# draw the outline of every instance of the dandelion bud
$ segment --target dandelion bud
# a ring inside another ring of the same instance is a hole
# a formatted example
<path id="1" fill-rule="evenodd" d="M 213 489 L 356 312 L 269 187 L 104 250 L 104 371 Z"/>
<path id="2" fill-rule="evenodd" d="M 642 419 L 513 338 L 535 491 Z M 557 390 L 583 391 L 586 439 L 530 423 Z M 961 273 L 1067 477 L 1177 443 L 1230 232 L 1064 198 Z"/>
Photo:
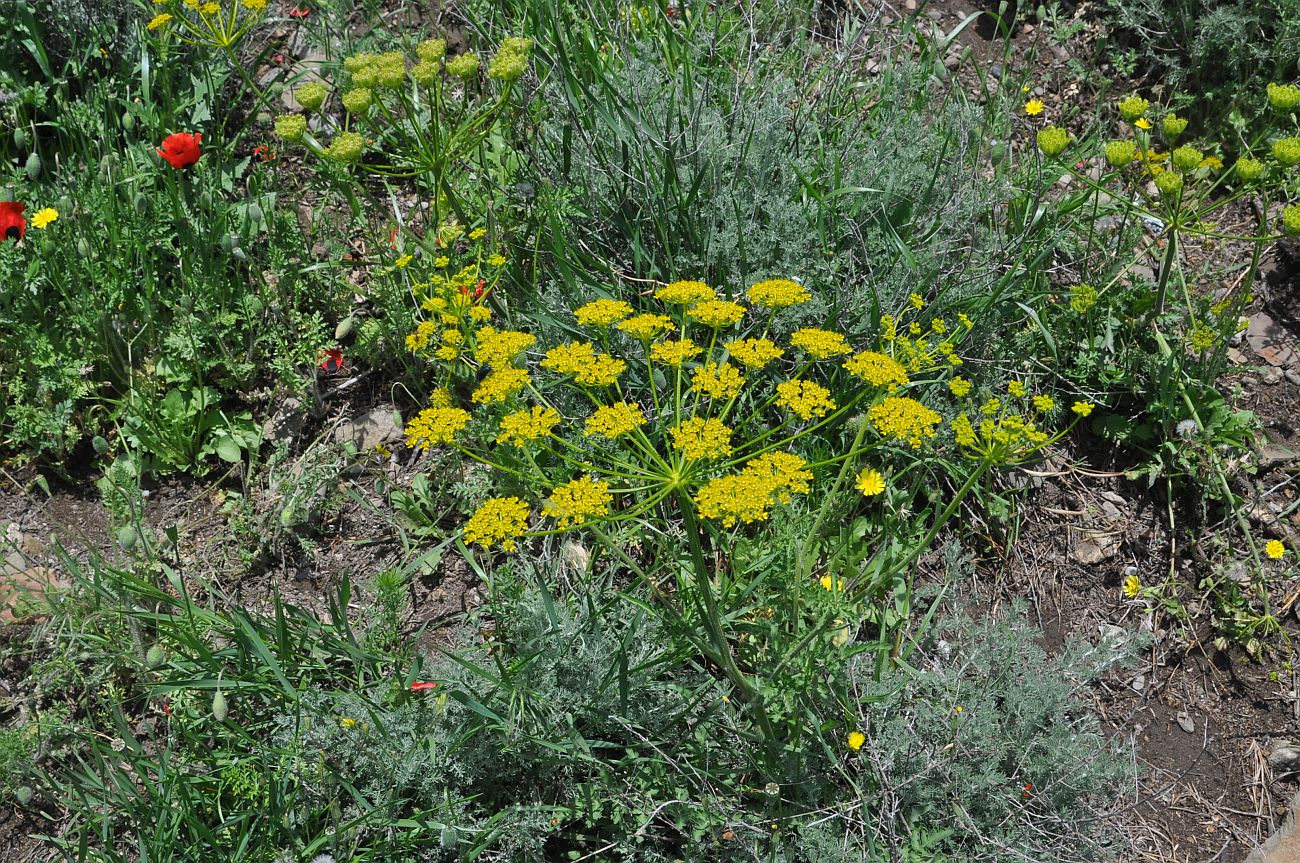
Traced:
<path id="1" fill-rule="evenodd" d="M 1272 108 L 1279 112 L 1290 112 L 1300 105 L 1300 88 L 1293 85 L 1271 83 L 1267 84 L 1267 98 Z"/>
<path id="2" fill-rule="evenodd" d="M 227 701 L 222 691 L 218 689 L 214 695 L 212 703 L 212 713 L 214 718 L 219 722 L 224 722 L 228 715 L 228 706 Z"/>
<path id="3" fill-rule="evenodd" d="M 344 108 L 350 113 L 358 115 L 365 114 L 373 102 L 373 93 L 371 89 L 358 87 L 347 91 L 341 98 Z"/>
<path id="4" fill-rule="evenodd" d="M 1272 151 L 1275 159 L 1285 167 L 1290 167 L 1300 164 L 1300 138 L 1292 137 L 1280 139 L 1273 144 Z"/>
<path id="5" fill-rule="evenodd" d="M 306 111 L 315 111 L 320 108 L 328 94 L 326 87 L 319 81 L 306 84 L 294 91 L 293 97 Z"/>
<path id="6" fill-rule="evenodd" d="M 1123 168 L 1132 162 L 1136 154 L 1136 144 L 1129 140 L 1118 140 L 1107 143 L 1104 148 L 1104 155 L 1108 164 L 1116 168 Z"/>
<path id="7" fill-rule="evenodd" d="M 436 65 L 443 59 L 446 53 L 446 43 L 444 39 L 438 38 L 432 38 L 420 43 L 416 50 L 417 55 L 422 62 Z"/>
<path id="8" fill-rule="evenodd" d="M 298 114 L 286 114 L 278 117 L 274 124 L 274 135 L 287 143 L 295 143 L 301 141 L 307 130 L 307 122 L 305 116 Z"/>
<path id="9" fill-rule="evenodd" d="M 1201 163 L 1204 154 L 1193 146 L 1184 145 L 1175 149 L 1171 156 L 1172 163 L 1179 171 L 1186 172 L 1194 171 Z"/>
<path id="10" fill-rule="evenodd" d="M 467 52 L 459 55 L 447 62 L 447 72 L 454 77 L 467 81 L 475 77 L 478 73 L 480 62 L 478 56 L 471 52 Z"/>
<path id="11" fill-rule="evenodd" d="M 1242 157 L 1235 164 L 1234 169 L 1239 179 L 1245 183 L 1250 183 L 1260 178 L 1264 174 L 1265 167 L 1264 163 L 1258 160 L 1248 157 Z"/>
<path id="12" fill-rule="evenodd" d="M 1161 195 L 1167 198 L 1177 198 L 1183 187 L 1183 181 L 1182 176 L 1176 173 L 1167 171 L 1158 175 L 1155 179 L 1155 184 Z"/>
<path id="13" fill-rule="evenodd" d="M 1037 142 L 1040 149 L 1047 156 L 1054 157 L 1064 152 L 1069 143 L 1069 135 L 1065 130 L 1055 126 L 1049 126 L 1037 132 Z"/>
<path id="14" fill-rule="evenodd" d="M 1171 142 L 1175 140 L 1185 131 L 1189 121 L 1185 118 L 1179 118 L 1175 114 L 1171 113 L 1164 116 L 1162 123 L 1162 129 L 1166 138 Z"/>
<path id="15" fill-rule="evenodd" d="M 360 134 L 355 132 L 344 132 L 336 136 L 326 151 L 326 155 L 333 160 L 347 164 L 354 163 L 359 160 L 364 148 L 364 140 Z"/>
<path id="16" fill-rule="evenodd" d="M 1282 213 L 1282 231 L 1287 236 L 1300 236 L 1300 205 L 1291 204 L 1285 207 Z"/>
<path id="17" fill-rule="evenodd" d="M 1122 118 L 1127 122 L 1134 122 L 1144 115 L 1147 111 L 1149 107 L 1149 101 L 1136 95 L 1132 95 L 1119 101 L 1117 107 Z"/>

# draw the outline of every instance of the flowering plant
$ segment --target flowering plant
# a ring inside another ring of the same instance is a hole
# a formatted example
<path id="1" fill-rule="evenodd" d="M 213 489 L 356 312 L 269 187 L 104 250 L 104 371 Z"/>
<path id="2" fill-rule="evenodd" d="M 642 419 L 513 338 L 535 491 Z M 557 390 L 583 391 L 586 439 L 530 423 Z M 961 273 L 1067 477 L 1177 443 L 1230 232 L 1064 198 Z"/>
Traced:
<path id="1" fill-rule="evenodd" d="M 267 0 L 225 0 L 224 4 L 215 0 L 153 0 L 154 5 L 165 10 L 155 14 L 146 25 L 147 30 L 173 35 L 183 43 L 195 45 L 205 45 L 229 51 L 266 16 Z"/>

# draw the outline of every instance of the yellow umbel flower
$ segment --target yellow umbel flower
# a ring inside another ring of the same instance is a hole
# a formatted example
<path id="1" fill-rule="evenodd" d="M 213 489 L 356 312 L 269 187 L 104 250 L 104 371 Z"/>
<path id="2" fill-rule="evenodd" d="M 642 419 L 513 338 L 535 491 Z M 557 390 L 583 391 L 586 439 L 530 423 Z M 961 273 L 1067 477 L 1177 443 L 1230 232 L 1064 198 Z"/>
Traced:
<path id="1" fill-rule="evenodd" d="M 963 412 L 951 421 L 951 425 L 956 443 L 962 446 L 973 447 L 977 441 L 977 437 L 972 424 L 968 416 Z"/>
<path id="2" fill-rule="evenodd" d="M 761 305 L 771 309 L 778 309 L 807 302 L 812 296 L 800 283 L 787 279 L 776 279 L 757 282 L 748 289 L 747 296 L 751 303 Z"/>
<path id="3" fill-rule="evenodd" d="M 542 515 L 555 518 L 560 529 L 581 525 L 589 518 L 597 519 L 608 515 L 613 498 L 609 491 L 609 485 L 606 481 L 594 480 L 588 475 L 557 487 L 553 490 L 548 501 L 543 504 Z"/>
<path id="4" fill-rule="evenodd" d="M 842 365 L 851 374 L 864 380 L 876 387 L 888 386 L 891 390 L 897 386 L 906 385 L 909 381 L 909 377 L 903 366 L 887 355 L 872 351 L 863 351 L 855 355 Z"/>
<path id="5" fill-rule="evenodd" d="M 888 396 L 868 411 L 868 418 L 872 426 L 884 437 L 908 444 L 914 449 L 919 449 L 924 441 L 935 436 L 935 428 L 941 420 L 940 415 L 913 398 Z"/>
<path id="6" fill-rule="evenodd" d="M 504 367 L 489 374 L 472 394 L 472 401 L 476 404 L 503 403 L 515 395 L 531 382 L 531 378 L 526 370 L 510 367 Z"/>
<path id="7" fill-rule="evenodd" d="M 793 333 L 791 337 L 791 345 L 802 350 L 814 359 L 821 360 L 848 353 L 852 350 L 841 333 L 815 328 L 801 328 Z"/>
<path id="8" fill-rule="evenodd" d="M 784 351 L 767 338 L 747 338 L 728 342 L 724 346 L 735 360 L 752 369 L 761 369 L 774 360 L 784 355 Z"/>
<path id="9" fill-rule="evenodd" d="M 506 551 L 514 551 L 518 547 L 515 538 L 526 534 L 529 506 L 517 497 L 489 498 L 473 513 L 464 528 L 464 539 L 467 544 L 476 543 L 486 549 L 498 544 Z"/>
<path id="10" fill-rule="evenodd" d="M 745 313 L 745 308 L 737 303 L 720 300 L 708 300 L 699 303 L 687 312 L 688 317 L 706 326 L 717 329 L 733 326 L 743 318 Z"/>
<path id="11" fill-rule="evenodd" d="M 1072 411 L 1079 416 L 1085 418 L 1090 415 L 1096 405 L 1089 402 L 1077 401 L 1072 406 Z"/>
<path id="12" fill-rule="evenodd" d="M 161 13 L 153 17 L 146 25 L 146 29 L 151 31 L 162 27 L 172 20 L 173 16 L 169 13 Z"/>
<path id="13" fill-rule="evenodd" d="M 970 393 L 972 388 L 971 382 L 959 376 L 952 378 L 948 383 L 948 388 L 953 395 L 957 397 L 964 397 Z"/>
<path id="14" fill-rule="evenodd" d="M 618 329 L 641 341 L 648 341 L 668 332 L 675 330 L 676 326 L 667 315 L 647 314 L 636 315 L 618 324 Z"/>
<path id="15" fill-rule="evenodd" d="M 448 407 L 432 407 L 424 410 L 406 424 L 404 431 L 407 447 L 414 449 L 428 449 L 437 444 L 451 443 L 454 435 L 463 429 L 470 421 L 471 417 L 468 412 L 458 408 Z"/>
<path id="16" fill-rule="evenodd" d="M 598 299 L 574 310 L 574 315 L 580 325 L 603 328 L 615 324 L 629 317 L 633 311 L 632 307 L 626 302 L 607 299 Z"/>
<path id="17" fill-rule="evenodd" d="M 498 331 L 494 328 L 484 326 L 475 333 L 476 345 L 474 354 L 475 360 L 486 365 L 493 370 L 500 370 L 512 365 L 515 359 L 537 341 L 534 335 L 517 331 Z"/>
<path id="18" fill-rule="evenodd" d="M 857 475 L 855 486 L 865 497 L 872 497 L 880 494 L 885 490 L 886 486 L 883 475 L 878 471 L 872 468 L 866 468 Z"/>
<path id="19" fill-rule="evenodd" d="M 598 407 L 594 413 L 586 420 L 585 431 L 587 435 L 604 437 L 613 440 L 645 424 L 647 420 L 638 405 L 622 402 L 618 402 L 610 405 Z"/>
<path id="20" fill-rule="evenodd" d="M 777 385 L 777 404 L 791 411 L 805 421 L 816 418 L 820 418 L 837 408 L 828 389 L 814 382 L 801 380 L 792 380 Z"/>
<path id="21" fill-rule="evenodd" d="M 429 403 L 431 407 L 438 408 L 453 407 L 454 401 L 451 391 L 444 387 L 439 387 L 432 391 L 429 397 Z"/>
<path id="22" fill-rule="evenodd" d="M 691 386 L 692 390 L 715 399 L 728 399 L 738 395 L 745 381 L 737 368 L 729 363 L 720 364 L 709 362 L 693 370 Z"/>
<path id="23" fill-rule="evenodd" d="M 668 304 L 685 305 L 716 299 L 716 292 L 705 283 L 698 281 L 679 281 L 669 284 L 656 292 L 656 298 Z"/>
<path id="24" fill-rule="evenodd" d="M 674 449 L 680 451 L 689 460 L 713 459 L 729 455 L 732 451 L 730 440 L 733 431 L 716 418 L 691 417 L 670 430 Z"/>
<path id="25" fill-rule="evenodd" d="M 1280 541 L 1275 539 L 1267 542 L 1265 546 L 1265 553 L 1271 559 L 1280 559 L 1285 555 L 1286 551 L 1284 544 Z"/>
<path id="26" fill-rule="evenodd" d="M 523 410 L 503 416 L 499 425 L 501 433 L 496 439 L 497 444 L 510 443 L 519 448 L 524 448 L 528 442 L 550 435 L 551 431 L 561 421 L 558 412 L 551 408 L 535 406 L 530 409 Z"/>
<path id="27" fill-rule="evenodd" d="M 1051 397 L 1046 395 L 1037 395 L 1033 397 L 1032 402 L 1036 410 L 1046 413 L 1054 409 L 1055 403 Z"/>
<path id="28" fill-rule="evenodd" d="M 675 341 L 656 342 L 650 346 L 650 355 L 653 360 L 671 366 L 677 366 L 701 353 L 701 349 L 691 340 L 687 338 L 682 338 Z"/>
<path id="29" fill-rule="evenodd" d="M 792 494 L 807 494 L 813 474 L 805 469 L 806 463 L 800 456 L 785 452 L 771 452 L 749 461 L 740 473 L 713 479 L 699 490 L 695 497 L 700 516 L 719 521 L 731 528 L 738 521 L 748 524 L 768 519 L 770 507 L 777 503 L 789 504 Z"/>
<path id="30" fill-rule="evenodd" d="M 1007 388 L 1009 395 L 1016 398 L 1022 398 L 1026 396 L 1026 389 L 1024 383 L 1018 380 L 1013 380 L 1008 383 Z"/>
<path id="31" fill-rule="evenodd" d="M 597 353 L 591 343 L 569 343 L 548 350 L 541 366 L 563 375 L 572 375 L 577 383 L 582 386 L 605 386 L 612 385 L 626 368 L 626 363 L 603 353 Z"/>

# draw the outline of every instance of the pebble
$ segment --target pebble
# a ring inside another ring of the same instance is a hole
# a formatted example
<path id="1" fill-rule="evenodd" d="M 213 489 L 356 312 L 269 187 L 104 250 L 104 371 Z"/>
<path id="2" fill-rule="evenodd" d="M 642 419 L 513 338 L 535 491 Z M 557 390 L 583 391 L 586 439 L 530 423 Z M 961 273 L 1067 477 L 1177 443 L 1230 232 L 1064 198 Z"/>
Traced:
<path id="1" fill-rule="evenodd" d="M 1282 370 L 1275 368 L 1269 368 L 1264 374 L 1262 381 L 1266 386 L 1275 386 L 1281 382 L 1284 378 Z"/>
<path id="2" fill-rule="evenodd" d="M 1130 688 L 1139 693 L 1143 692 L 1145 690 L 1147 682 L 1146 678 L 1144 674 L 1138 674 L 1129 683 Z"/>
<path id="3" fill-rule="evenodd" d="M 1288 773 L 1300 771 L 1300 745 L 1283 739 L 1273 741 L 1268 757 L 1268 762 L 1272 768 L 1280 773 Z"/>
<path id="4" fill-rule="evenodd" d="M 1195 723 L 1186 711 L 1180 711 L 1175 717 L 1176 722 L 1183 731 L 1187 733 L 1193 733 L 1195 730 Z"/>
<path id="5" fill-rule="evenodd" d="M 1292 368 L 1288 368 L 1284 373 L 1285 378 L 1289 383 L 1300 386 L 1300 372 Z"/>

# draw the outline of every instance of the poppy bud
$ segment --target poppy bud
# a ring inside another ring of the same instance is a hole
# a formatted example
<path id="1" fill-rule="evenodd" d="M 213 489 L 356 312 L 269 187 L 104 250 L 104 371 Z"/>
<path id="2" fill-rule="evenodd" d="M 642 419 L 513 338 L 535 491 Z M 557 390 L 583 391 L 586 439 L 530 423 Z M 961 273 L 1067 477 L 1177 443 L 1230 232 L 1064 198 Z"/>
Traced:
<path id="1" fill-rule="evenodd" d="M 161 644 L 154 644 L 148 650 L 146 656 L 146 665 L 150 668 L 156 668 L 162 665 L 166 660 L 166 652 Z"/>
<path id="2" fill-rule="evenodd" d="M 253 203 L 248 206 L 247 212 L 249 219 L 255 223 L 260 223 L 264 221 L 264 214 L 259 204 Z"/>
<path id="3" fill-rule="evenodd" d="M 69 213 L 75 208 L 72 199 L 66 195 L 62 195 L 55 204 L 59 213 L 65 214 Z"/>
<path id="4" fill-rule="evenodd" d="M 105 455 L 109 449 L 109 445 L 106 439 L 100 435 L 95 435 L 92 439 L 92 446 L 95 452 L 99 455 Z"/>
<path id="5" fill-rule="evenodd" d="M 116 537 L 119 544 L 124 550 L 131 550 L 136 546 L 139 537 L 137 531 L 132 526 L 124 526 L 117 531 Z"/>
<path id="6" fill-rule="evenodd" d="M 135 118 L 133 114 L 129 112 L 127 112 L 122 115 L 121 122 L 122 128 L 126 131 L 132 131 L 135 125 Z"/>
<path id="7" fill-rule="evenodd" d="M 261 315 L 264 308 L 264 304 L 257 296 L 248 296 L 245 302 L 246 315 L 251 318 L 255 318 Z"/>
<path id="8" fill-rule="evenodd" d="M 38 154 L 34 152 L 29 155 L 25 165 L 25 171 L 28 177 L 31 181 L 35 181 L 40 177 L 42 169 L 42 162 Z"/>
<path id="9" fill-rule="evenodd" d="M 998 140 L 991 141 L 990 156 L 992 163 L 996 165 L 1001 164 L 1004 160 L 1006 152 L 1005 142 Z"/>
<path id="10" fill-rule="evenodd" d="M 222 251 L 229 255 L 239 244 L 237 236 L 232 234 L 224 234 L 220 240 Z"/>
<path id="11" fill-rule="evenodd" d="M 134 198 L 133 205 L 137 213 L 142 216 L 147 215 L 150 208 L 150 202 L 147 196 L 143 193 L 137 193 Z"/>
<path id="12" fill-rule="evenodd" d="M 212 713 L 214 718 L 219 722 L 224 722 L 228 715 L 228 708 L 227 701 L 222 691 L 218 689 L 213 697 L 212 706 Z"/>
<path id="13" fill-rule="evenodd" d="M 336 341 L 341 341 L 351 333 L 355 323 L 355 315 L 350 315 L 340 321 L 336 327 L 334 337 Z"/>
<path id="14" fill-rule="evenodd" d="M 444 825 L 440 833 L 440 844 L 443 849 L 448 850 L 455 849 L 459 843 L 457 830 L 454 826 L 448 825 Z"/>
<path id="15" fill-rule="evenodd" d="M 15 128 L 13 135 L 14 146 L 18 149 L 23 149 L 26 147 L 28 139 L 26 130 L 22 128 Z"/>
<path id="16" fill-rule="evenodd" d="M 91 251 L 89 243 L 83 238 L 78 238 L 75 246 L 78 256 L 84 260 L 85 259 L 89 258 Z"/>

